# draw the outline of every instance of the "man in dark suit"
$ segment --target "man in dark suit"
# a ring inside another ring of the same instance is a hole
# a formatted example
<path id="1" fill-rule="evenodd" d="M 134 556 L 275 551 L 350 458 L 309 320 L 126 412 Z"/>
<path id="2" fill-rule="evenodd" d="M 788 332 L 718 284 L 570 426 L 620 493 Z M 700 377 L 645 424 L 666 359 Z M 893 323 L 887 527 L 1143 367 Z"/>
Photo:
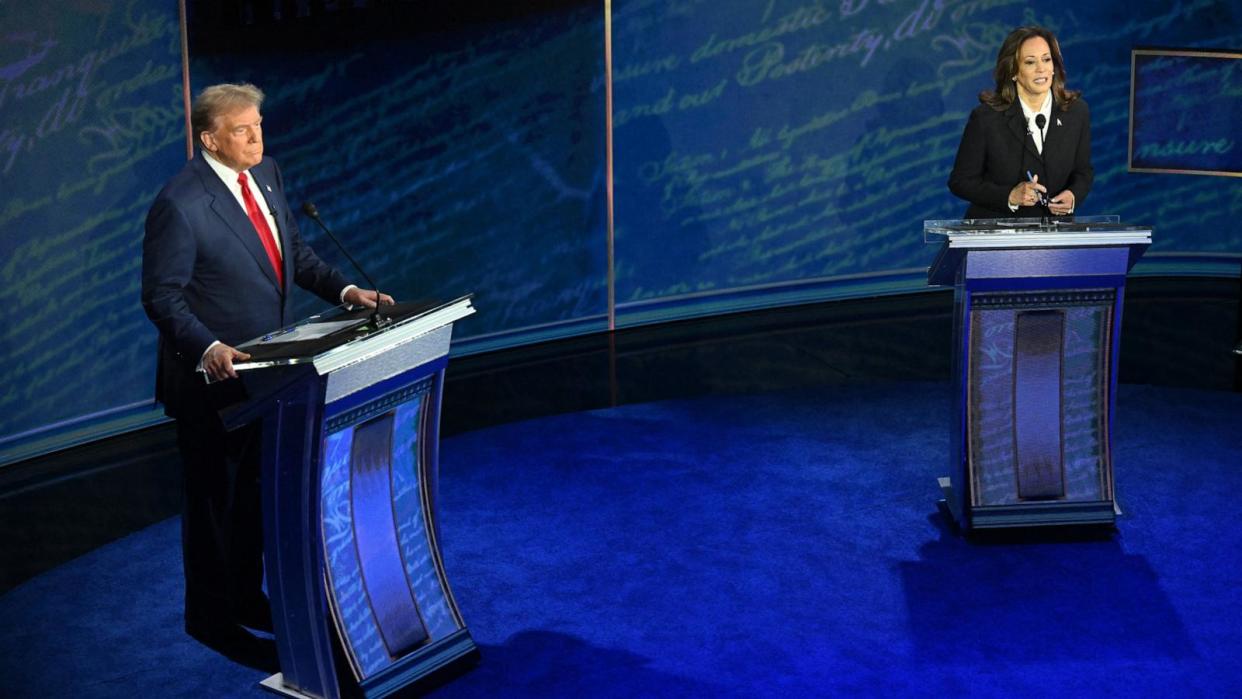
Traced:
<path id="1" fill-rule="evenodd" d="M 259 491 L 260 431 L 257 423 L 227 433 L 216 411 L 244 396 L 232 363 L 250 358 L 235 346 L 291 323 L 289 284 L 295 283 L 333 304 L 375 305 L 376 293 L 351 286 L 339 272 L 322 261 L 301 238 L 292 210 L 285 198 L 280 170 L 272 159 L 264 157 L 260 108 L 264 94 L 252 85 L 223 84 L 206 88 L 195 100 L 191 116 L 193 135 L 201 150 L 159 193 L 147 216 L 143 250 L 142 301 L 146 313 L 159 330 L 159 370 L 155 395 L 175 420 L 184 473 L 182 540 L 185 578 L 185 625 L 188 633 L 211 647 L 242 652 L 253 637 L 241 627 L 271 631 L 270 607 L 262 591 L 262 543 Z"/>
<path id="2" fill-rule="evenodd" d="M 1090 148 L 1090 114 L 1086 103 L 1077 92 L 1065 88 L 1065 69 L 1058 43 L 1050 31 L 1035 26 L 1015 29 L 1002 44 L 994 71 L 995 90 L 980 93 L 981 104 L 970 115 L 948 183 L 951 192 L 970 203 L 965 218 L 1036 217 L 1071 214 L 1085 199 L 1093 182 Z"/>

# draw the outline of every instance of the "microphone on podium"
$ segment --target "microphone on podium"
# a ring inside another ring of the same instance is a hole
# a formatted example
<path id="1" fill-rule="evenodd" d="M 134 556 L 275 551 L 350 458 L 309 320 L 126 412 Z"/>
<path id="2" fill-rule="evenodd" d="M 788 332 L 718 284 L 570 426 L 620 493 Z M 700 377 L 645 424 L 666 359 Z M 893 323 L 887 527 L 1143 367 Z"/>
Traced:
<path id="1" fill-rule="evenodd" d="M 1040 140 L 1039 155 L 1040 161 L 1045 178 L 1047 177 L 1047 171 L 1046 162 L 1044 158 L 1044 150 L 1046 146 L 1046 141 L 1045 128 L 1047 124 L 1047 119 L 1042 113 L 1035 115 L 1035 123 L 1040 133 L 1041 138 Z M 1040 194 L 1040 204 L 1044 207 L 1048 218 L 1052 217 L 1052 213 L 1049 206 L 1049 197 L 1045 194 Z"/>
<path id="2" fill-rule="evenodd" d="M 380 313 L 380 292 L 378 286 L 349 252 L 341 242 L 331 231 L 321 219 L 316 206 L 311 201 L 305 201 L 302 206 L 303 212 L 314 221 L 322 229 L 341 251 L 361 275 L 375 291 L 375 298 L 376 304 L 371 315 L 371 322 L 376 329 L 388 324 L 392 321 Z"/>

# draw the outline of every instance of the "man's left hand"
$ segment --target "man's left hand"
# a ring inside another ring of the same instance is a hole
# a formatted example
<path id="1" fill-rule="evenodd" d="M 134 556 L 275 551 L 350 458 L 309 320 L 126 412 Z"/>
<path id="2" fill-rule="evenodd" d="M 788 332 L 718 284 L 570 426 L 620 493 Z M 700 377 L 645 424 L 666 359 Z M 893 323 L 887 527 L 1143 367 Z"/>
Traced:
<path id="1" fill-rule="evenodd" d="M 356 287 L 348 290 L 344 296 L 344 302 L 354 306 L 359 306 L 369 308 L 375 308 L 377 293 L 375 290 L 366 290 Z M 395 303 L 394 299 L 390 295 L 383 293 L 379 293 L 378 296 L 380 304 L 387 305 L 391 305 Z"/>

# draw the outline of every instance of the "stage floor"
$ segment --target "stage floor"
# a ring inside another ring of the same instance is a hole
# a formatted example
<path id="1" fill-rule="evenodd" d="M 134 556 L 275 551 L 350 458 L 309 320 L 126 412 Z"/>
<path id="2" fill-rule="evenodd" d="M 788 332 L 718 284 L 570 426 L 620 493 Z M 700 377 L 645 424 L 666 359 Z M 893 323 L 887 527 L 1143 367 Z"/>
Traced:
<path id="1" fill-rule="evenodd" d="M 1118 400 L 1115 461 L 1118 499 L 1125 511 L 1114 533 L 1066 538 L 1048 533 L 975 542 L 963 540 L 938 513 L 936 477 L 946 474 L 951 406 L 944 382 L 870 381 L 803 389 L 651 402 L 537 418 L 458 434 L 442 442 L 440 501 L 445 566 L 467 623 L 482 652 L 481 664 L 433 693 L 442 697 L 657 696 L 1224 696 L 1242 694 L 1242 531 L 1233 525 L 1242 484 L 1242 394 L 1122 385 Z M 178 520 L 173 517 L 30 579 L 0 597 L 0 694 L 6 697 L 267 696 L 256 684 L 266 673 L 232 663 L 182 634 Z"/>

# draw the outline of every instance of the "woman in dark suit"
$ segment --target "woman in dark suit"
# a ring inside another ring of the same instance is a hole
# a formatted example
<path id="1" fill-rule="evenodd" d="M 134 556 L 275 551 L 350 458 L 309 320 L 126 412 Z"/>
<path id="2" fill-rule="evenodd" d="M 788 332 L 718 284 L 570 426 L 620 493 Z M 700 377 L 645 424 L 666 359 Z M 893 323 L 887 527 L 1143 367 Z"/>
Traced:
<path id="1" fill-rule="evenodd" d="M 971 112 L 947 186 L 954 194 L 970 203 L 965 218 L 1039 217 L 1070 214 L 1085 201 L 1094 177 L 1090 157 L 1090 119 L 1088 107 L 1079 92 L 1066 89 L 1066 74 L 1059 46 L 1053 33 L 1039 26 L 1026 26 L 1011 31 L 999 50 L 994 71 L 995 89 L 979 93 L 980 105 Z"/>

